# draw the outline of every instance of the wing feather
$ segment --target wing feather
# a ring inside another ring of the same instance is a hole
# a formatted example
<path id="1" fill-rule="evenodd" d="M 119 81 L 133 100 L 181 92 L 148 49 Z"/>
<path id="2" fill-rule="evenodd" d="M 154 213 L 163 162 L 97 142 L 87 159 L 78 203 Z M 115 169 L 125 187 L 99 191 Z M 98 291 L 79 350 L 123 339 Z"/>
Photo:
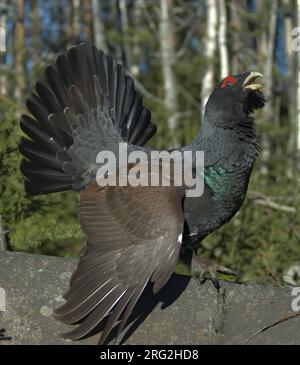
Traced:
<path id="1" fill-rule="evenodd" d="M 82 228 L 87 237 L 87 250 L 81 259 L 71 280 L 70 287 L 64 298 L 68 301 L 61 307 L 56 310 L 56 317 L 67 324 L 76 324 L 81 321 L 78 327 L 66 336 L 72 339 L 78 339 L 88 334 L 105 319 L 105 325 L 99 342 L 103 343 L 112 329 L 118 324 L 118 334 L 122 331 L 133 309 L 145 287 L 150 280 L 154 282 L 154 292 L 158 291 L 166 284 L 173 272 L 179 255 L 180 246 L 178 242 L 178 236 L 183 231 L 184 218 L 182 210 L 182 189 L 178 187 L 107 187 L 103 188 L 94 183 L 86 188 L 81 194 L 80 207 L 80 220 Z M 160 224 L 163 216 L 166 224 Z"/>

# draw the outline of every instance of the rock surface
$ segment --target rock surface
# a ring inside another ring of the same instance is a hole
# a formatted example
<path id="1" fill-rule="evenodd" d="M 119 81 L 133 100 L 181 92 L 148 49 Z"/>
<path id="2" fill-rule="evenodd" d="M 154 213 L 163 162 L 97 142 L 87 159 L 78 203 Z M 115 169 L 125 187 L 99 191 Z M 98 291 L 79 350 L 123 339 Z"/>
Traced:
<path id="1" fill-rule="evenodd" d="M 242 344 L 260 329 L 275 322 L 288 315 L 295 314 L 292 310 L 291 305 L 293 299 L 291 286 L 282 288 L 269 286 L 236 284 L 222 282 L 219 294 L 209 281 L 200 286 L 197 280 L 174 274 L 166 287 L 156 295 L 152 295 L 150 288 L 143 296 L 133 317 L 135 321 L 131 329 L 123 332 L 123 342 L 127 344 Z M 76 260 L 1 251 L 0 256 L 0 286 L 6 291 L 6 311 L 0 311 L 0 329 L 5 329 L 4 333 L 0 331 L 0 344 L 97 344 L 99 334 L 77 342 L 63 339 L 59 334 L 69 331 L 72 327 L 61 324 L 52 317 L 52 310 L 63 303 L 62 295 L 67 289 L 70 276 L 76 265 Z M 258 334 L 247 343 L 251 344 L 300 344 L 300 317 L 293 317 Z"/>

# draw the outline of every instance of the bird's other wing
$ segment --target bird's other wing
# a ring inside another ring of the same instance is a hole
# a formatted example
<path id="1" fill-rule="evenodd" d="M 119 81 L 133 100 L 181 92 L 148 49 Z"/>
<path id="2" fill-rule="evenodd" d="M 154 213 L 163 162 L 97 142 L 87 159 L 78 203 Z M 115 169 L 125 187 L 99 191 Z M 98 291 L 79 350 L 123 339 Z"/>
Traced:
<path id="1" fill-rule="evenodd" d="M 179 238 L 183 231 L 184 217 L 182 210 L 182 188 L 176 187 L 146 187 L 142 186 L 110 187 L 103 188 L 94 183 L 82 190 L 80 201 L 80 221 L 87 238 L 87 247 L 85 253 L 72 277 L 69 291 L 65 294 L 66 303 L 56 311 L 56 318 L 67 324 L 75 324 L 82 321 L 78 327 L 66 336 L 74 340 L 79 339 L 89 334 L 106 317 L 106 323 L 99 342 L 103 343 L 114 326 L 119 322 L 118 334 L 122 330 L 133 308 L 150 279 L 154 284 L 153 291 L 157 292 L 164 286 L 173 272 L 179 255 L 180 247 Z"/>
<path id="2" fill-rule="evenodd" d="M 27 106 L 33 117 L 26 115 L 21 116 L 21 128 L 28 138 L 22 138 L 20 145 L 20 150 L 24 157 L 21 166 L 22 173 L 26 177 L 25 188 L 28 194 L 33 195 L 73 189 L 80 190 L 93 180 L 97 153 L 104 149 L 114 150 L 116 144 L 121 141 L 142 146 L 155 134 L 156 128 L 151 121 L 151 114 L 143 105 L 142 98 L 136 90 L 132 79 L 126 73 L 125 69 L 110 57 L 98 50 L 93 45 L 85 43 L 73 47 L 65 53 L 58 56 L 55 64 L 48 66 L 42 78 L 36 85 L 36 93 L 31 95 L 27 101 Z"/>

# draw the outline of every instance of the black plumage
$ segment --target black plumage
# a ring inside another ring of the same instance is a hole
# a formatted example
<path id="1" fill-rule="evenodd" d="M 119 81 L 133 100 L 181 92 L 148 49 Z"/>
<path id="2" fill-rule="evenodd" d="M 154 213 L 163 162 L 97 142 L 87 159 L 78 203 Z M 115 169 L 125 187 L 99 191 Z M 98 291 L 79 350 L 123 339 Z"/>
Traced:
<path id="1" fill-rule="evenodd" d="M 181 148 L 181 152 L 188 150 L 205 150 L 205 192 L 200 198 L 186 198 L 184 187 L 115 186 L 101 187 L 95 183 L 97 169 L 96 156 L 99 151 L 106 149 L 117 153 L 119 142 L 126 142 L 129 150 L 140 149 L 147 152 L 151 150 L 141 147 L 156 133 L 156 127 L 152 121 L 150 111 L 143 106 L 142 98 L 136 90 L 132 80 L 123 67 L 90 44 L 81 44 L 58 56 L 55 65 L 48 66 L 42 79 L 36 84 L 36 93 L 28 97 L 27 106 L 33 117 L 21 116 L 21 128 L 28 137 L 21 140 L 20 150 L 24 157 L 20 168 L 25 178 L 25 188 L 28 194 L 35 195 L 73 189 L 80 192 L 80 222 L 87 239 L 87 247 L 70 282 L 70 288 L 65 295 L 66 303 L 56 310 L 56 318 L 68 324 L 80 324 L 67 336 L 76 340 L 90 333 L 102 320 L 106 320 L 100 343 L 104 342 L 112 328 L 118 323 L 120 332 L 148 282 L 152 280 L 154 292 L 160 291 L 172 274 L 183 245 L 192 245 L 229 220 L 239 209 L 245 196 L 251 171 L 258 152 L 258 146 L 252 111 L 264 105 L 264 99 L 254 81 L 258 73 L 247 73 L 227 78 L 214 90 L 207 104 L 201 131 L 191 145 Z M 231 272 L 216 265 L 216 270 Z M 151 178 L 153 172 L 147 171 L 147 177 Z"/>

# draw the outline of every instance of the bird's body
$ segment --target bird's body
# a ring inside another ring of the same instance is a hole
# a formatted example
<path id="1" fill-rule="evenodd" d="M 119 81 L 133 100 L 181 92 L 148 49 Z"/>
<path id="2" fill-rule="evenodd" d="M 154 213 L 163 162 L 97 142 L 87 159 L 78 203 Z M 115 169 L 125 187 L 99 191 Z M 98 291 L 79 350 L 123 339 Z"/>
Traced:
<path id="1" fill-rule="evenodd" d="M 263 107 L 264 99 L 253 83 L 258 74 L 248 73 L 227 78 L 216 88 L 208 101 L 200 133 L 190 145 L 179 149 L 182 153 L 188 150 L 205 152 L 204 194 L 199 197 L 186 197 L 184 186 L 99 186 L 96 181 L 98 152 L 105 150 L 117 153 L 119 143 L 125 143 L 130 151 L 143 151 L 149 155 L 151 149 L 142 147 L 157 131 L 149 111 L 143 106 L 141 97 L 136 91 L 132 80 L 121 66 L 91 45 L 83 44 L 72 48 L 57 58 L 56 65 L 48 67 L 42 80 L 36 84 L 37 95 L 32 95 L 26 103 L 34 118 L 22 116 L 21 127 L 30 139 L 22 139 L 20 149 L 24 157 L 21 168 L 25 178 L 26 192 L 33 195 L 73 189 L 80 192 L 80 222 L 87 239 L 87 247 L 70 282 L 70 290 L 65 294 L 66 303 L 56 311 L 56 317 L 68 324 L 82 323 L 68 335 L 73 339 L 79 339 L 91 332 L 103 319 L 108 318 L 101 339 L 102 343 L 113 327 L 119 322 L 119 331 L 123 328 L 131 312 L 147 283 L 152 280 L 154 292 L 161 290 L 173 272 L 183 246 L 200 240 L 229 220 L 240 208 L 244 200 L 251 171 L 258 152 L 258 146 L 252 114 L 253 109 Z M 143 174 L 152 178 L 153 171 L 148 171 Z M 125 171 L 130 171 L 133 167 L 129 163 Z"/>
<path id="2" fill-rule="evenodd" d="M 197 235 L 198 241 L 203 239 L 211 232 L 230 220 L 240 208 L 244 200 L 247 190 L 249 180 L 252 169 L 258 154 L 258 142 L 254 132 L 253 139 L 249 142 L 241 142 L 239 139 L 239 133 L 234 130 L 225 130 L 221 127 L 215 127 L 214 132 L 210 131 L 211 137 L 205 137 L 207 133 L 202 129 L 213 129 L 205 124 L 200 132 L 200 137 L 196 142 L 194 148 L 205 151 L 205 169 L 204 178 L 205 186 L 203 195 L 197 198 L 186 198 L 184 204 L 185 217 L 189 228 L 189 232 Z"/>

